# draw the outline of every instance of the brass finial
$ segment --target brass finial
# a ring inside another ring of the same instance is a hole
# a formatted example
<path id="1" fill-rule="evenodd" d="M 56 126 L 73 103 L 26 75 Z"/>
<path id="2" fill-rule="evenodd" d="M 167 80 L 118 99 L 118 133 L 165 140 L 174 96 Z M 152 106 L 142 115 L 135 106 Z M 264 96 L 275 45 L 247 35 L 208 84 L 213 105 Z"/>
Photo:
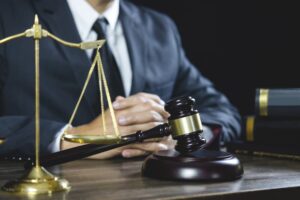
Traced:
<path id="1" fill-rule="evenodd" d="M 33 28 L 33 38 L 37 40 L 40 40 L 42 37 L 42 28 L 40 24 L 39 23 L 39 19 L 37 15 L 35 15 L 34 24 L 32 30 Z"/>
<path id="2" fill-rule="evenodd" d="M 36 25 L 40 24 L 39 23 L 39 19 L 37 14 L 35 14 L 34 23 Z"/>

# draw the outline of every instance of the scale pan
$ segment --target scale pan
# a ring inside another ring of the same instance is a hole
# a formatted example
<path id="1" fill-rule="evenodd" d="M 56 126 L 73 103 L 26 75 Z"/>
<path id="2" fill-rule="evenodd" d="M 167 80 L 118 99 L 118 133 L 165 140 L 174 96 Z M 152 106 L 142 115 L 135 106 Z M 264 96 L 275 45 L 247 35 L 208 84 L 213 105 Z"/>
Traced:
<path id="1" fill-rule="evenodd" d="M 86 144 L 114 144 L 119 143 L 122 141 L 121 137 L 116 136 L 112 135 L 81 135 L 65 134 L 63 138 L 64 140 L 75 143 Z"/>

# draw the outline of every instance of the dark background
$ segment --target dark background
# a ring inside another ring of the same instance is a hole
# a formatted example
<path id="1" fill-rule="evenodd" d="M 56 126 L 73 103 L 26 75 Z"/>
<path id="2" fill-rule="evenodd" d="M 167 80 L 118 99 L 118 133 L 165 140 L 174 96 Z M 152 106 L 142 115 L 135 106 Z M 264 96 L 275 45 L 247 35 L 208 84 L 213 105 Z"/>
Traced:
<path id="1" fill-rule="evenodd" d="M 254 113 L 254 101 L 255 89 L 263 87 L 268 88 L 277 88 L 300 87 L 299 73 L 297 72 L 300 65 L 298 57 L 299 52 L 299 48 L 293 48 L 297 35 L 295 31 L 300 24 L 298 19 L 295 14 L 297 6 L 288 1 L 268 1 L 262 0 L 258 1 L 252 0 L 253 1 L 241 0 L 237 1 L 197 0 L 132 0 L 137 4 L 143 5 L 154 9 L 169 15 L 176 23 L 180 32 L 186 53 L 190 60 L 198 67 L 201 72 L 215 83 L 216 88 L 226 94 L 234 105 L 235 104 L 243 115 Z"/>

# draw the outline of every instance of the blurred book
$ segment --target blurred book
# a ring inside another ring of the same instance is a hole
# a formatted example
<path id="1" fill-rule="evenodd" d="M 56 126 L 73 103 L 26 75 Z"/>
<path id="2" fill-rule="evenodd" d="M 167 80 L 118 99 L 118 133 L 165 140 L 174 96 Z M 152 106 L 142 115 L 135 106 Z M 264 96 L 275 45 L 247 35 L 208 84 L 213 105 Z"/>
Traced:
<path id="1" fill-rule="evenodd" d="M 273 118 L 279 117 L 280 118 L 300 118 L 300 88 L 275 89 L 266 89 L 260 88 L 256 90 L 255 99 L 255 116 L 257 116 Z"/>
<path id="2" fill-rule="evenodd" d="M 243 125 L 242 140 L 246 142 L 254 142 L 260 144 L 288 145 L 300 145 L 300 119 L 294 119 L 264 118 L 252 116 L 247 116 Z"/>
<path id="3" fill-rule="evenodd" d="M 235 141 L 227 144 L 227 150 L 234 153 L 238 153 L 254 155 L 278 157 L 281 158 L 287 158 L 300 160 L 300 88 L 274 89 L 266 89 L 260 88 L 256 90 L 255 101 L 255 109 L 254 116 L 246 116 L 243 121 L 242 128 L 242 141 Z"/>

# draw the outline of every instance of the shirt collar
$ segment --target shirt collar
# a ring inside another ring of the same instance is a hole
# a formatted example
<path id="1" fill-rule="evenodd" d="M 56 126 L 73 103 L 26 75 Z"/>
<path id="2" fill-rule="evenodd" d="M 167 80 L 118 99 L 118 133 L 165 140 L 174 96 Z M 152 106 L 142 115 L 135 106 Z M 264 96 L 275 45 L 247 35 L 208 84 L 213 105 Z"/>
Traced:
<path id="1" fill-rule="evenodd" d="M 74 18 L 74 20 L 82 40 L 85 40 L 88 36 L 90 32 L 92 29 L 93 25 L 97 19 L 104 17 L 108 20 L 110 30 L 114 30 L 115 28 L 118 20 L 120 9 L 120 4 L 119 0 L 113 0 L 112 5 L 102 13 L 100 14 L 85 0 L 67 0 L 68 3 L 71 11 Z"/>

